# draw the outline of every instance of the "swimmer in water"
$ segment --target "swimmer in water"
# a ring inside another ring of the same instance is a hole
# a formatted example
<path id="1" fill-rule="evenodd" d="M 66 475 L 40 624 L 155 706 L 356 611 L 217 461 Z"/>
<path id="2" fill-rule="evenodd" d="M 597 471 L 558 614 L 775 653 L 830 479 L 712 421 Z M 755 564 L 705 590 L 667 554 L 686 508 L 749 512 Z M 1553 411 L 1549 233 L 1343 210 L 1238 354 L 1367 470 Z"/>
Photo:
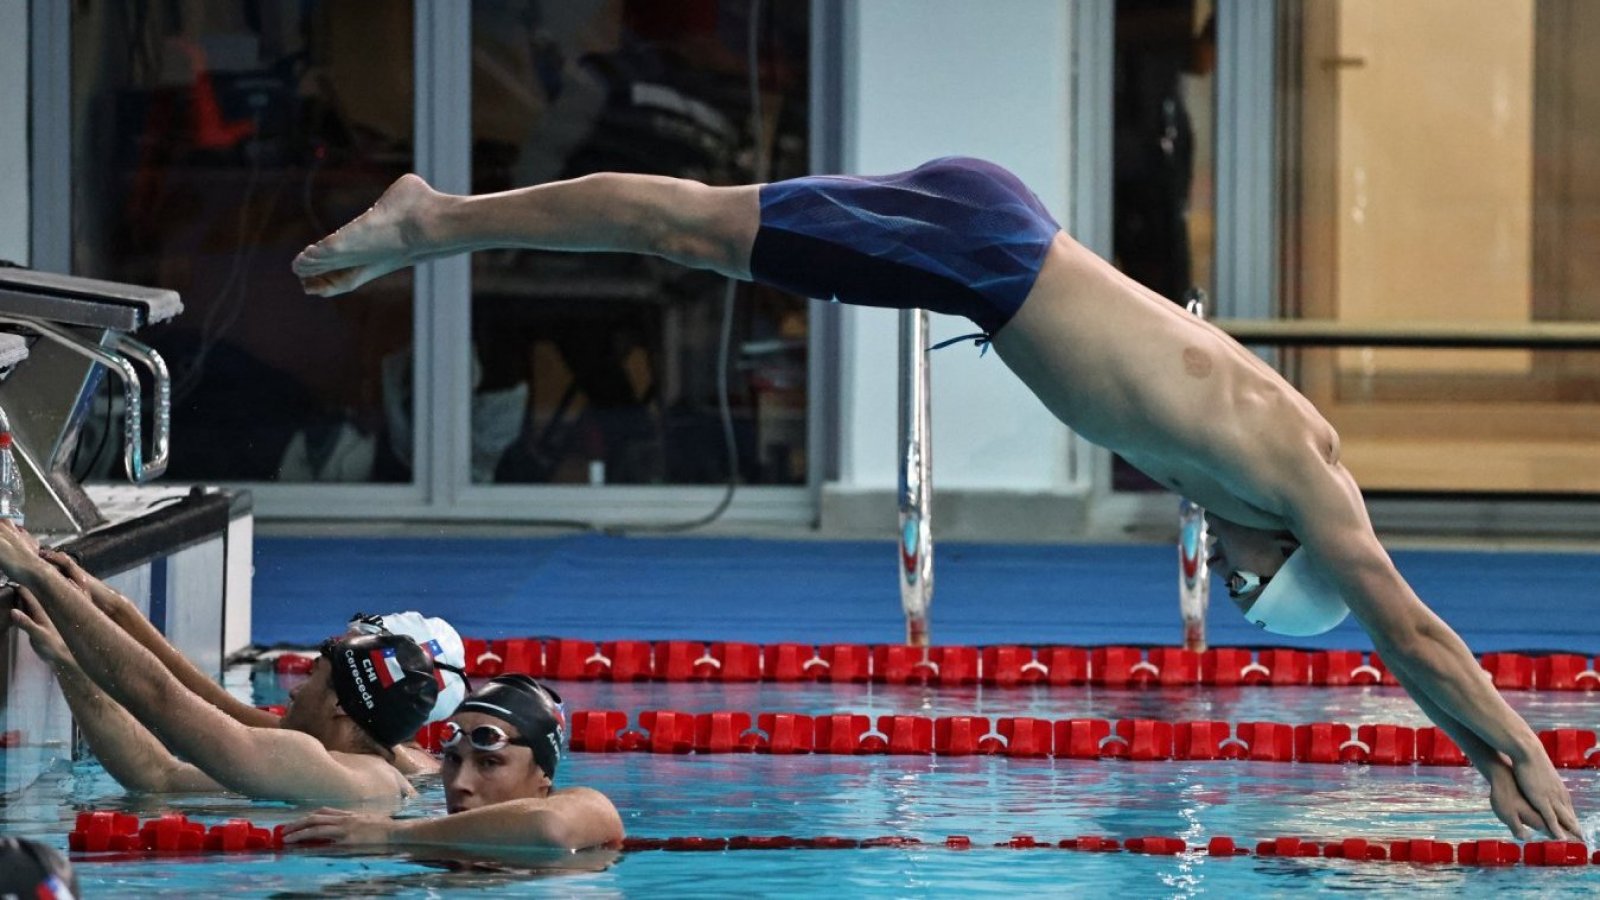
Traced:
<path id="1" fill-rule="evenodd" d="M 553 788 L 565 736 L 566 718 L 558 694 L 526 675 L 498 676 L 471 693 L 447 721 L 441 741 L 447 816 L 428 819 L 400 819 L 324 808 L 285 827 L 285 843 L 328 841 L 341 844 L 402 849 L 551 848 L 572 850 L 619 845 L 624 835 L 622 822 L 612 802 L 601 792 L 583 787 Z"/>
<path id="2" fill-rule="evenodd" d="M 37 653 L 54 667 L 65 693 L 75 694 L 77 718 L 108 772 L 126 787 L 147 792 L 229 790 L 254 798 L 301 802 L 318 800 L 342 803 L 395 802 L 416 792 L 396 766 L 395 746 L 411 738 L 432 713 L 439 690 L 434 663 L 412 638 L 390 633 L 342 635 L 326 642 L 309 678 L 295 689 L 281 726 L 246 726 L 189 689 L 146 648 L 102 613 L 88 595 L 41 555 L 37 541 L 9 520 L 0 521 L 0 571 L 15 583 L 21 607 L 11 611 L 11 621 L 27 633 Z"/>
<path id="3" fill-rule="evenodd" d="M 247 704 L 204 673 L 178 649 L 147 619 L 134 602 L 84 569 L 70 554 L 42 547 L 41 555 L 86 594 L 103 613 L 154 655 L 183 686 L 239 722 L 249 727 L 276 727 L 282 722 L 276 713 Z M 466 694 L 464 645 L 457 631 L 443 619 L 410 611 L 378 616 L 356 613 L 346 628 L 351 635 L 386 630 L 413 638 L 434 660 L 439 693 L 426 724 L 444 720 Z M 83 678 L 69 654 L 58 665 L 58 678 L 76 720 L 90 719 L 79 709 L 99 708 L 110 702 L 98 688 Z M 410 778 L 438 773 L 438 759 L 411 739 L 395 747 L 395 766 Z M 185 790 L 204 792 L 222 789 L 202 776 L 187 784 Z M 94 733 L 86 735 L 97 756 L 114 757 L 119 753 L 115 746 L 96 746 Z M 140 778 L 137 785 L 121 781 L 129 789 L 157 791 Z M 115 729 L 105 736 L 111 739 L 122 732 Z"/>
<path id="4" fill-rule="evenodd" d="M 13 837 L 0 837 L 0 898 L 26 898 L 30 900 L 72 900 L 79 895 L 78 880 L 71 864 L 61 852 L 35 841 Z"/>
<path id="5" fill-rule="evenodd" d="M 464 252 L 495 248 L 641 253 L 810 296 L 872 306 L 925 309 L 970 317 L 1004 362 L 1060 421 L 1207 509 L 1218 541 L 1215 561 L 1233 600 L 1250 621 L 1279 634 L 1320 634 L 1352 613 L 1418 706 L 1458 744 L 1488 782 L 1490 808 L 1516 836 L 1579 837 L 1571 796 L 1535 735 L 1495 690 L 1464 642 L 1407 584 L 1376 537 L 1360 491 L 1342 462 L 1336 430 L 1280 374 L 1219 330 L 1130 279 L 1063 232 L 1036 196 L 1010 172 L 979 159 L 945 158 L 888 177 L 815 176 L 761 185 L 718 187 L 667 177 L 610 172 L 483 196 L 444 195 L 413 174 L 398 179 L 365 214 L 299 253 L 292 266 L 308 294 L 336 296 L 399 268 Z"/>

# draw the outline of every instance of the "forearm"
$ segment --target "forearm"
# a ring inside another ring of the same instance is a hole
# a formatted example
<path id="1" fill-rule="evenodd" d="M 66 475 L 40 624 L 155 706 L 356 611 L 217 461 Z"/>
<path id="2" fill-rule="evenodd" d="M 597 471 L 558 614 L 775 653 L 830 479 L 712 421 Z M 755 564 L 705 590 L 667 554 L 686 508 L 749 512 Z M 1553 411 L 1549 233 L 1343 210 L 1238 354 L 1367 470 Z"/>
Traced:
<path id="1" fill-rule="evenodd" d="M 1404 669 L 1390 666 L 1390 671 L 1426 716 L 1452 739 L 1475 768 L 1488 779 L 1497 767 L 1504 767 L 1501 755 L 1465 724 L 1439 707 Z"/>
<path id="2" fill-rule="evenodd" d="M 561 817 L 553 811 L 542 807 L 540 801 L 508 801 L 453 814 L 440 818 L 405 820 L 397 822 L 389 841 L 396 846 L 507 847 L 572 847 Z"/>
<path id="3" fill-rule="evenodd" d="M 1463 641 L 1438 617 L 1427 610 L 1421 624 L 1399 637 L 1374 638 L 1383 659 L 1428 715 L 1448 731 L 1466 753 L 1470 748 L 1450 727 L 1471 732 L 1484 744 L 1484 750 L 1501 753 L 1516 763 L 1543 751 L 1534 732 L 1501 696 Z M 1473 762 L 1483 771 L 1484 767 L 1476 757 Z"/>
<path id="4" fill-rule="evenodd" d="M 163 634 L 130 603 L 119 595 L 115 603 L 102 602 L 97 597 L 97 604 L 126 633 L 152 654 L 173 677 L 184 687 L 241 723 L 254 727 L 274 727 L 277 723 L 277 717 L 238 700 L 215 680 L 203 673 L 167 640 Z"/>
<path id="5" fill-rule="evenodd" d="M 167 707 L 166 698 L 182 687 L 154 656 L 102 613 L 85 594 L 54 569 L 41 561 L 39 566 L 11 573 L 14 579 L 30 589 L 47 611 L 84 674 L 139 721 L 148 723 L 159 717 Z"/>
<path id="6" fill-rule="evenodd" d="M 193 783 L 195 778 L 177 778 L 186 767 L 124 709 L 98 688 L 74 662 L 62 661 L 53 666 L 60 687 L 76 722 L 90 748 L 106 771 L 127 790 L 151 792 L 207 789 Z M 212 781 L 209 789 L 217 789 Z"/>

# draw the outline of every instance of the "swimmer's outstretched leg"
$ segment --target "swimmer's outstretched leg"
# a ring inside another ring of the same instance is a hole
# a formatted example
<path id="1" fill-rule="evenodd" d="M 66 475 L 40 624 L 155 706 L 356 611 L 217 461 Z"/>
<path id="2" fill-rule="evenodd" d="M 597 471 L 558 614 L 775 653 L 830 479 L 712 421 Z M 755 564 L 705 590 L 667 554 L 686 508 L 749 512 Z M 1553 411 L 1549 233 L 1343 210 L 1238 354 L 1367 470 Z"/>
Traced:
<path id="1" fill-rule="evenodd" d="M 494 248 L 627 252 L 660 256 L 685 265 L 748 280 L 749 260 L 760 217 L 758 186 L 714 187 L 683 179 L 620 173 L 603 173 L 485 196 L 456 196 L 436 191 L 414 173 L 400 177 L 366 213 L 300 253 L 292 265 L 307 293 L 328 296 L 342 294 L 398 269 L 455 254 Z"/>

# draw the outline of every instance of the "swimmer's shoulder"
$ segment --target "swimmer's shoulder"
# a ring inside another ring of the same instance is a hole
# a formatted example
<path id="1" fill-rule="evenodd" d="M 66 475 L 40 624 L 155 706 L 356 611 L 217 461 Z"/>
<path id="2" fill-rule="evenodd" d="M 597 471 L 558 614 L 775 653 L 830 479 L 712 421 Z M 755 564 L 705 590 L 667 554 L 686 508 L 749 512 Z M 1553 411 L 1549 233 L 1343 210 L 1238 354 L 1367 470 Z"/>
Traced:
<path id="1" fill-rule="evenodd" d="M 360 778 L 366 785 L 372 796 L 398 796 L 408 798 L 416 795 L 416 791 L 403 771 L 392 762 L 372 754 L 330 751 L 335 760 Z"/>
<path id="2" fill-rule="evenodd" d="M 408 778 L 419 777 L 437 774 L 441 770 L 438 758 L 417 745 L 408 743 L 395 746 L 395 768 Z"/>
<path id="3" fill-rule="evenodd" d="M 553 807 L 563 807 L 570 810 L 580 810 L 589 815 L 599 815 L 615 819 L 620 829 L 620 815 L 610 798 L 600 791 L 592 788 L 577 786 L 552 791 L 546 798 L 546 803 Z"/>

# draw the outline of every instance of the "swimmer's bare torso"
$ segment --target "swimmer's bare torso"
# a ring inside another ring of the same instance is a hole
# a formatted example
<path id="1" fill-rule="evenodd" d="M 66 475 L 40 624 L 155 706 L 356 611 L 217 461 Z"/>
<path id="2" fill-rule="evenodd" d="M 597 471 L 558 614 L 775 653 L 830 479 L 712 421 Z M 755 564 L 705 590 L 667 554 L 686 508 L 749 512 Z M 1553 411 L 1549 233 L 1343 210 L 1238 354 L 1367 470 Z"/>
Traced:
<path id="1" fill-rule="evenodd" d="M 1232 522 L 1268 531 L 1290 527 L 1283 500 L 1259 474 L 1273 459 L 1295 451 L 1290 442 L 1313 442 L 1335 460 L 1337 439 L 1332 427 L 1270 367 L 1217 330 L 1114 269 L 1063 232 L 1058 234 L 1025 305 L 993 340 L 995 351 L 1056 417 L 1085 438 L 1112 449 L 1151 477 Z"/>

